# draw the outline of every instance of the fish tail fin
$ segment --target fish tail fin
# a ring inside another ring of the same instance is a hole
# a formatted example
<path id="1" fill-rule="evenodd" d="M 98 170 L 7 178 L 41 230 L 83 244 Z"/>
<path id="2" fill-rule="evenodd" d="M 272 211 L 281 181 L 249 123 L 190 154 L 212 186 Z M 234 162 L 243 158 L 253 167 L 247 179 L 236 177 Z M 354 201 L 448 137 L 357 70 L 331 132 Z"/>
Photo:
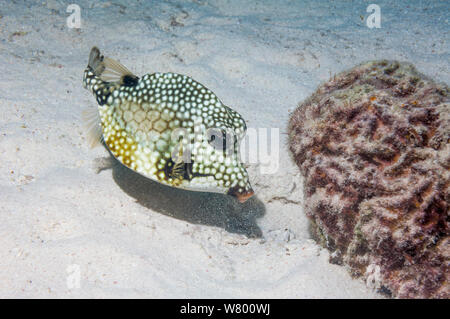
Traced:
<path id="1" fill-rule="evenodd" d="M 104 70 L 103 61 L 102 63 L 103 57 L 100 53 L 99 49 L 97 47 L 93 47 L 90 52 L 88 65 L 84 71 L 83 82 L 83 87 L 90 91 L 94 92 L 94 86 L 98 87 L 101 86 L 103 87 L 105 84 L 99 76 L 101 75 Z"/>
<path id="2" fill-rule="evenodd" d="M 97 47 L 93 47 L 90 52 L 89 57 L 88 67 L 90 67 L 96 76 L 100 76 L 104 70 L 105 69 L 103 61 L 104 57 L 101 55 L 100 51 Z"/>
<path id="3" fill-rule="evenodd" d="M 124 85 L 130 84 L 137 83 L 138 77 L 133 74 L 132 72 L 119 62 L 113 59 L 103 56 L 100 51 L 97 47 L 93 47 L 90 52 L 88 66 L 88 68 L 91 68 L 92 72 L 103 81 L 113 83 L 126 84 Z"/>

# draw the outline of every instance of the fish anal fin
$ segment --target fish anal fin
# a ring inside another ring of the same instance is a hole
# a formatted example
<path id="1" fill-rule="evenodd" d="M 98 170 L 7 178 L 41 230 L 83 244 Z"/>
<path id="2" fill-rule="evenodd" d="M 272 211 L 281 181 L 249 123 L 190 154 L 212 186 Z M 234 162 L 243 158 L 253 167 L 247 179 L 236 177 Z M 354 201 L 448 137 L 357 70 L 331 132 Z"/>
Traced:
<path id="1" fill-rule="evenodd" d="M 102 143 L 103 139 L 103 135 L 102 131 L 101 122 L 98 110 L 90 108 L 83 110 L 82 115 L 83 123 L 87 134 L 87 138 L 88 144 L 91 148 L 98 146 Z"/>

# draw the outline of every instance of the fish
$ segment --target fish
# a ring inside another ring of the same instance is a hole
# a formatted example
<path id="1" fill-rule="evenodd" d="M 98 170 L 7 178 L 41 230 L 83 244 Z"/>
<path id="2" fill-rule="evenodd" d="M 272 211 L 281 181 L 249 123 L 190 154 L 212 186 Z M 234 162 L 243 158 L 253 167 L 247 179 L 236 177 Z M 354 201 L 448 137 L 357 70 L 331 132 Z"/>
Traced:
<path id="1" fill-rule="evenodd" d="M 191 191 L 228 194 L 243 203 L 254 195 L 247 170 L 240 160 L 240 144 L 246 132 L 246 122 L 240 114 L 224 104 L 212 91 L 189 76 L 170 72 L 166 73 L 155 72 L 138 77 L 118 61 L 104 56 L 96 46 L 90 51 L 88 64 L 83 74 L 83 87 L 90 91 L 96 99 L 98 107 L 84 114 L 85 120 L 89 125 L 88 133 L 90 145 L 104 144 L 118 161 L 134 171 L 154 181 L 173 187 Z"/>

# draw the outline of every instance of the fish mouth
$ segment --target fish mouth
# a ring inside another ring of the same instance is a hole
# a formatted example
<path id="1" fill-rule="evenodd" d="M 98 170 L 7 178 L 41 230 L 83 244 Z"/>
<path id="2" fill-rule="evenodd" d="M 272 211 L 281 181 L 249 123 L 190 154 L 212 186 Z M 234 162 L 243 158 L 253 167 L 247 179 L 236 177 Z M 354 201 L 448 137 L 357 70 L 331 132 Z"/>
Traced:
<path id="1" fill-rule="evenodd" d="M 245 202 L 254 195 L 254 191 L 252 189 L 246 190 L 239 192 L 238 188 L 233 188 L 229 190 L 228 195 L 230 195 L 237 198 L 237 199 L 240 203 L 244 203 Z"/>

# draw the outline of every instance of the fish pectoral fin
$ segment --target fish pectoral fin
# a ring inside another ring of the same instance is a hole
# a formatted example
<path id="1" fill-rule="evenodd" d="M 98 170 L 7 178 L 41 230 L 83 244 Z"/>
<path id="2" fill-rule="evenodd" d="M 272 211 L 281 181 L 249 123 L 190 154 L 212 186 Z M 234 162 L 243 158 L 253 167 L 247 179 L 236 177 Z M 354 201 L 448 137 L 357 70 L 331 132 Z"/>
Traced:
<path id="1" fill-rule="evenodd" d="M 177 147 L 178 147 L 176 158 L 170 171 L 170 177 L 174 178 L 175 179 L 182 179 L 184 175 L 185 169 L 185 164 L 183 160 L 183 146 L 182 141 L 180 141 Z"/>
<path id="2" fill-rule="evenodd" d="M 84 121 L 84 126 L 87 132 L 87 138 L 89 146 L 93 148 L 99 145 L 103 142 L 103 136 L 100 117 L 97 109 L 90 108 L 83 110 L 82 115 L 83 123 Z"/>
<path id="3" fill-rule="evenodd" d="M 184 174 L 185 169 L 184 167 L 184 163 L 183 161 L 179 161 L 175 163 L 174 164 L 171 170 L 170 175 L 173 178 L 177 179 L 181 177 L 182 178 Z"/>
<path id="4" fill-rule="evenodd" d="M 96 75 L 100 77 L 100 79 L 107 82 L 111 82 L 118 83 L 122 84 L 127 81 L 137 80 L 139 78 L 132 73 L 132 72 L 119 62 L 113 59 L 101 55 L 100 51 L 96 46 L 91 49 L 89 60 L 89 65 L 93 70 Z"/>

